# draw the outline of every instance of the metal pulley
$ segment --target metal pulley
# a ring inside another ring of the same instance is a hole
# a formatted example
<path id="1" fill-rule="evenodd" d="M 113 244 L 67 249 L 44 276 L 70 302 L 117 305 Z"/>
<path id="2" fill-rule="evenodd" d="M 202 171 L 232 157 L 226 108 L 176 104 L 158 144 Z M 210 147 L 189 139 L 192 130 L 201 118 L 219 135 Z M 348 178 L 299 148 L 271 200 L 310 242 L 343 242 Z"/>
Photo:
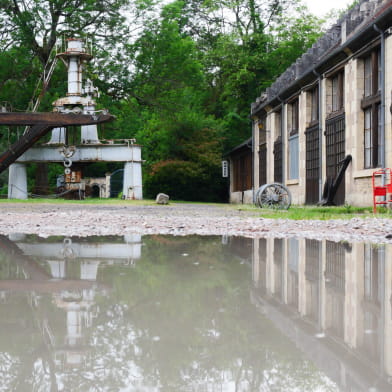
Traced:
<path id="1" fill-rule="evenodd" d="M 72 166 L 72 160 L 69 158 L 65 158 L 63 162 L 64 167 L 69 168 Z"/>

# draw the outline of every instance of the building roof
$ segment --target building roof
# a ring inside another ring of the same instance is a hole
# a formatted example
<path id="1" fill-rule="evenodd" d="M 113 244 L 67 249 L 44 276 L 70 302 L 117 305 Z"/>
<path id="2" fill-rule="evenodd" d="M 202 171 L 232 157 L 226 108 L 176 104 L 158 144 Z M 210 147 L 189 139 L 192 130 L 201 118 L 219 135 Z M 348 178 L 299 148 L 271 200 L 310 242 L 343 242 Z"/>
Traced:
<path id="1" fill-rule="evenodd" d="M 234 154 L 235 153 L 239 152 L 240 150 L 251 149 L 252 147 L 252 138 L 249 138 L 240 144 L 235 147 L 224 155 L 226 157 L 227 157 Z"/>
<path id="2" fill-rule="evenodd" d="M 256 115 L 268 106 L 275 106 L 318 77 L 355 53 L 366 43 L 380 36 L 380 30 L 384 31 L 391 26 L 392 16 L 392 0 L 361 0 L 338 20 L 321 38 L 276 79 L 274 83 L 251 105 L 251 114 Z M 392 33 L 388 29 L 387 34 Z"/>

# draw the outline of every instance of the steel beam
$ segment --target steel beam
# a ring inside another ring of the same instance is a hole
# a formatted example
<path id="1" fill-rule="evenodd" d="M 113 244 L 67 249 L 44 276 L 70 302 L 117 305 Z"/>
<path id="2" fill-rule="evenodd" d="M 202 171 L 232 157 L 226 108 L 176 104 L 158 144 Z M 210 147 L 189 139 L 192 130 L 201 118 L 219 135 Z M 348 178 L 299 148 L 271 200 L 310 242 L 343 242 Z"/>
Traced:
<path id="1" fill-rule="evenodd" d="M 48 125 L 55 127 L 87 125 L 105 123 L 114 120 L 114 116 L 107 114 L 86 114 L 64 113 L 59 113 L 53 112 L 43 113 L 21 112 L 22 113 L 12 112 L 0 113 L 0 125 L 17 126 Z"/>
<path id="2" fill-rule="evenodd" d="M 5 170 L 42 137 L 55 127 L 85 125 L 96 124 L 110 121 L 114 119 L 113 115 L 105 114 L 101 114 L 96 116 L 70 113 L 69 114 L 59 113 L 19 113 L 8 112 L 4 113 L 0 113 L 0 125 L 32 125 L 30 129 L 21 136 L 7 151 L 0 155 L 0 173 Z"/>
<path id="3" fill-rule="evenodd" d="M 141 155 L 141 146 L 137 145 L 102 145 L 78 145 L 73 155 L 69 159 L 74 163 L 84 163 L 101 161 L 110 162 L 142 162 Z M 60 153 L 62 145 L 57 146 L 53 145 L 45 145 L 31 148 L 22 155 L 21 155 L 17 161 L 22 163 L 51 162 L 58 162 L 62 163 L 64 160 L 64 156 Z"/>

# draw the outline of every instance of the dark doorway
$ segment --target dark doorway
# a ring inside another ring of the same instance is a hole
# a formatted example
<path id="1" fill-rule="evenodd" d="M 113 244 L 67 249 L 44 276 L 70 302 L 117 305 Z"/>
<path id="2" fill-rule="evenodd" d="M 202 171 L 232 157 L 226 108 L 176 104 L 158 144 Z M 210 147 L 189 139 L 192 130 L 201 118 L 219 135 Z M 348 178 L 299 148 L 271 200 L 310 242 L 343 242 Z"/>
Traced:
<path id="1" fill-rule="evenodd" d="M 122 192 L 123 188 L 123 177 L 124 169 L 119 169 L 117 170 L 111 174 L 110 179 L 110 197 L 114 197 L 112 198 L 118 197 L 118 195 Z"/>
<path id="2" fill-rule="evenodd" d="M 95 185 L 92 186 L 92 191 L 91 196 L 94 198 L 99 198 L 100 196 L 100 190 L 99 186 L 95 184 Z"/>

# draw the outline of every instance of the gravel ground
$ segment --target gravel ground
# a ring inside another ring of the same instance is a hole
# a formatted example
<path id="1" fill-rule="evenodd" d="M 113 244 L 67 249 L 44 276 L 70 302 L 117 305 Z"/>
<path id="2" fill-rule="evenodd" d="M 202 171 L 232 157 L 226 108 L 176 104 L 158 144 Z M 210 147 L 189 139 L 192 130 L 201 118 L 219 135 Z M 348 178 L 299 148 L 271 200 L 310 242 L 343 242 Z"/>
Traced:
<path id="1" fill-rule="evenodd" d="M 382 218 L 354 218 L 350 220 L 308 221 L 298 221 L 283 219 L 267 219 L 258 217 L 257 211 L 244 211 L 228 206 L 181 204 L 162 206 L 155 205 L 147 206 L 123 206 L 80 204 L 64 204 L 60 205 L 44 204 L 5 203 L 0 205 L 0 234 L 6 235 L 14 233 L 36 234 L 43 237 L 55 235 L 71 236 L 112 235 L 120 235 L 136 233 L 140 234 L 205 235 L 223 235 L 253 237 L 303 237 L 315 239 L 328 239 L 334 241 L 366 241 L 378 243 L 392 243 L 392 219 Z"/>

